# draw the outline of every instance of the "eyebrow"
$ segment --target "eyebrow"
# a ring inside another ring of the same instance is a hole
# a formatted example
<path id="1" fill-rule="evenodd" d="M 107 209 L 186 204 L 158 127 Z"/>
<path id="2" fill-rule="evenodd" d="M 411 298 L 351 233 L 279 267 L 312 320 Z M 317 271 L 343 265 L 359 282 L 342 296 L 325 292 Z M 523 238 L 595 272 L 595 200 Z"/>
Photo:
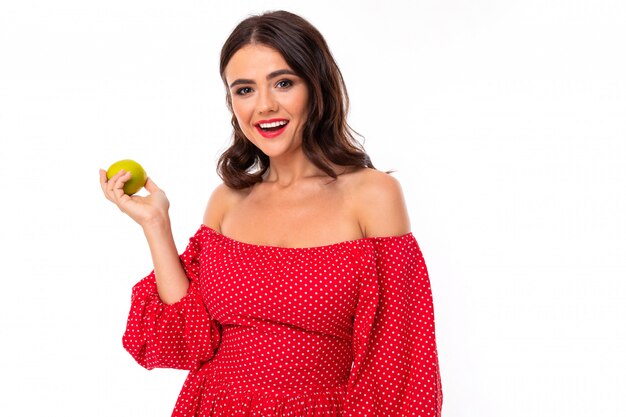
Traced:
<path id="1" fill-rule="evenodd" d="M 269 80 L 278 76 L 287 74 L 288 75 L 292 75 L 296 76 L 298 75 L 294 72 L 288 69 L 282 69 L 280 70 L 274 71 L 267 75 L 266 79 Z M 237 85 L 244 84 L 255 84 L 254 80 L 248 79 L 237 79 L 230 84 L 230 88 Z"/>

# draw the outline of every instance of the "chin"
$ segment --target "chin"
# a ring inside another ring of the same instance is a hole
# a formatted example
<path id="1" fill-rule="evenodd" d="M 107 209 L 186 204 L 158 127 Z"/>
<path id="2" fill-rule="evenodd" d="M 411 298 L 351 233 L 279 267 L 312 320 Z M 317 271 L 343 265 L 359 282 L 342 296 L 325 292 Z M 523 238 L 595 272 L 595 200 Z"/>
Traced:
<path id="1" fill-rule="evenodd" d="M 284 150 L 271 150 L 260 148 L 259 148 L 265 155 L 271 159 L 277 158 L 282 156 L 286 154 L 286 151 Z"/>
<path id="2" fill-rule="evenodd" d="M 254 144 L 259 149 L 266 155 L 269 157 L 276 157 L 284 155 L 290 153 L 294 152 L 297 148 L 301 148 L 301 144 L 295 144 L 291 141 L 281 140 L 281 143 L 267 143 L 267 138 L 265 143 L 259 141 Z"/>

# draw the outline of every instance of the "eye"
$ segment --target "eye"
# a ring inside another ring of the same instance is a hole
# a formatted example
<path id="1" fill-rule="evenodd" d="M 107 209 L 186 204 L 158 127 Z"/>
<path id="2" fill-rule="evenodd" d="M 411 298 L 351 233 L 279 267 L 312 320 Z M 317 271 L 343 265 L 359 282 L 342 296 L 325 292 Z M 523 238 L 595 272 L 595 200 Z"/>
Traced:
<path id="1" fill-rule="evenodd" d="M 250 93 L 253 90 L 249 87 L 244 87 L 237 89 L 235 92 L 235 94 L 239 95 L 243 95 L 242 96 Z"/>
<path id="2" fill-rule="evenodd" d="M 287 88 L 293 85 L 293 82 L 290 80 L 286 79 L 278 82 L 276 85 L 279 88 Z"/>

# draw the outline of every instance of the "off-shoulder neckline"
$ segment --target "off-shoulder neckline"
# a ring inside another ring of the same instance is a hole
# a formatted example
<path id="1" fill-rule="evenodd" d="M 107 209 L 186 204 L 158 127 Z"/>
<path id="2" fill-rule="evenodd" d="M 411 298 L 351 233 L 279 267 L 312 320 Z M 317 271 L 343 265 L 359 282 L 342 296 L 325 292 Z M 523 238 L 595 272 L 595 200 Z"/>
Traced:
<path id="1" fill-rule="evenodd" d="M 315 246 L 301 247 L 284 247 L 268 245 L 257 244 L 245 242 L 229 237 L 213 229 L 205 224 L 201 224 L 200 229 L 208 232 L 227 242 L 244 247 L 253 248 L 278 250 L 291 251 L 304 251 L 330 249 L 336 247 L 347 245 L 347 246 L 370 241 L 402 240 L 413 236 L 411 231 L 403 235 L 393 236 L 369 237 L 365 237 L 328 244 Z"/>

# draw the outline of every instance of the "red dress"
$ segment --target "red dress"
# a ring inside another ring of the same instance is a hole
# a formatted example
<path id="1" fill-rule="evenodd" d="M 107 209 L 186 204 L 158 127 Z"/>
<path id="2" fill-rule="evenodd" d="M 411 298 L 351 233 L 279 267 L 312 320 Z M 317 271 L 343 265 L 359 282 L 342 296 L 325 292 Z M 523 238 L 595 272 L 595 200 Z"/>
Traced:
<path id="1" fill-rule="evenodd" d="M 411 233 L 402 236 L 366 238 L 317 247 L 287 248 L 250 244 L 231 239 L 202 224 L 180 258 L 190 282 L 188 294 L 175 304 L 166 305 L 159 299 L 153 272 L 133 287 L 131 308 L 123 341 L 124 346 L 137 362 L 149 370 L 157 367 L 190 370 L 173 411 L 173 417 L 242 416 L 326 417 L 441 416 L 442 394 L 436 344 L 432 298 L 427 269 L 417 242 Z"/>

